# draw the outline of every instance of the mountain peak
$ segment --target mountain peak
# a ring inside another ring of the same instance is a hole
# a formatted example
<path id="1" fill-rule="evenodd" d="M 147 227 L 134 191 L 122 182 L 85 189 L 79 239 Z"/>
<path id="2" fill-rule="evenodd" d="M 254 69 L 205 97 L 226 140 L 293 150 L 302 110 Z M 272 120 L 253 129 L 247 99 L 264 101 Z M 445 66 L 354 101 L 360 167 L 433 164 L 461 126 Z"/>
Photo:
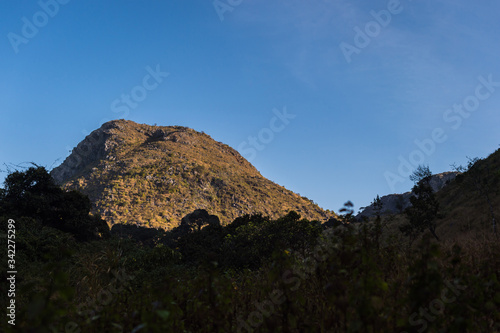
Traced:
<path id="1" fill-rule="evenodd" d="M 114 120 L 103 124 L 75 147 L 69 157 L 51 172 L 54 179 L 68 189 L 77 189 L 88 195 L 94 205 L 94 210 L 102 215 L 110 223 L 135 223 L 141 225 L 167 228 L 176 226 L 183 216 L 197 209 L 204 209 L 220 217 L 222 221 L 228 221 L 245 214 L 262 213 L 271 217 L 278 217 L 293 209 L 306 218 L 322 220 L 327 218 L 326 213 L 310 200 L 292 192 L 263 177 L 256 168 L 232 148 L 188 127 L 176 126 L 154 126 L 126 120 Z"/>

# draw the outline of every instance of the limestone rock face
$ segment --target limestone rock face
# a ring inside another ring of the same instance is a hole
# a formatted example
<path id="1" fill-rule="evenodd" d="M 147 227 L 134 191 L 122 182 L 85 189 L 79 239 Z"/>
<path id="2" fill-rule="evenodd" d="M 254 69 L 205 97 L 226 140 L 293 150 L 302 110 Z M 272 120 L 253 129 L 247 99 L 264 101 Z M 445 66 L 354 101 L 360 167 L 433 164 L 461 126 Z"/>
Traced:
<path id="1" fill-rule="evenodd" d="M 407 207 L 411 206 L 410 199 L 412 192 L 408 192 L 401 194 L 392 194 L 384 196 L 380 198 L 382 202 L 383 206 L 382 210 L 383 214 L 391 214 L 402 213 Z M 446 172 L 438 174 L 432 176 L 430 182 L 432 189 L 436 192 L 442 189 L 450 182 L 456 178 L 458 172 Z M 365 217 L 370 217 L 375 216 L 375 210 L 372 204 L 369 206 L 365 207 L 363 211 L 355 217 L 359 219 Z"/>

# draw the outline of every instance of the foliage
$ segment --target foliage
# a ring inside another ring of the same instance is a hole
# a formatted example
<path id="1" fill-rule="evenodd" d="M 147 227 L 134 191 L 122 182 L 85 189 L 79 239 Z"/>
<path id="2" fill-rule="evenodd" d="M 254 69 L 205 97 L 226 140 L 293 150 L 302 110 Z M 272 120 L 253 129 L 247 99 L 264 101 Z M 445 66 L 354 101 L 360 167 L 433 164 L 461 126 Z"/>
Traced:
<path id="1" fill-rule="evenodd" d="M 19 234 L 19 266 L 24 268 L 22 280 L 19 284 L 17 331 L 63 332 L 65 326 L 76 327 L 83 332 L 125 331 L 226 332 L 255 330 L 261 332 L 364 332 L 413 331 L 489 332 L 498 331 L 500 302 L 498 274 L 500 259 L 496 254 L 500 249 L 498 242 L 486 239 L 452 244 L 437 244 L 424 237 L 412 253 L 401 253 L 401 243 L 393 240 L 379 243 L 370 222 L 360 224 L 352 223 L 340 228 L 330 228 L 318 233 L 316 224 L 303 220 L 295 212 L 272 221 L 260 215 L 242 217 L 225 227 L 208 226 L 185 234 L 185 242 L 178 242 L 179 250 L 160 244 L 152 248 L 133 241 L 114 238 L 90 243 L 78 243 L 70 247 L 61 237 L 66 234 L 53 228 L 54 233 L 30 233 L 23 227 Z M 26 249 L 33 242 L 40 246 L 44 243 L 54 250 L 47 257 L 30 258 Z M 201 261 L 186 261 L 180 255 L 189 254 L 194 241 L 202 241 L 197 246 L 196 253 L 215 252 Z M 258 263 L 245 257 L 255 252 L 266 258 Z M 219 253 L 212 240 L 224 241 L 223 251 Z M 8 333 L 10 328 L 3 322 L 2 329 Z M 225 263 L 224 256 L 233 258 Z"/>
<path id="2" fill-rule="evenodd" d="M 348 224 L 354 221 L 354 215 L 353 217 L 354 212 L 353 207 L 354 206 L 352 202 L 351 201 L 347 201 L 344 205 L 344 207 L 339 210 L 340 213 L 344 213 L 340 216 L 342 218 L 341 219 L 344 224 Z"/>
<path id="3" fill-rule="evenodd" d="M 381 235 L 382 235 L 382 220 L 381 216 L 383 209 L 383 203 L 379 196 L 380 195 L 377 195 L 372 204 L 373 205 L 376 216 L 375 223 L 374 222 L 375 241 L 377 245 L 379 244 Z"/>
<path id="4" fill-rule="evenodd" d="M 3 190 L 0 197 L 0 214 L 14 218 L 27 217 L 35 220 L 45 226 L 53 227 L 72 234 L 79 240 L 86 241 L 109 236 L 109 228 L 105 221 L 98 216 L 90 216 L 89 212 L 91 207 L 90 200 L 81 193 L 74 191 L 64 191 L 54 183 L 52 178 L 44 167 L 35 166 L 23 171 L 14 171 L 6 177 Z"/>
<path id="5" fill-rule="evenodd" d="M 381 214 L 383 210 L 383 203 L 378 194 L 372 203 L 377 220 L 380 220 L 381 218 Z"/>
<path id="6" fill-rule="evenodd" d="M 415 182 L 415 185 L 412 190 L 413 194 L 410 198 L 411 206 L 405 210 L 406 216 L 408 217 L 409 223 L 400 228 L 401 232 L 412 241 L 414 241 L 418 235 L 425 230 L 429 230 L 438 241 L 439 239 L 435 232 L 436 226 L 436 219 L 438 215 L 439 203 L 435 197 L 434 192 L 430 184 L 430 180 L 432 175 L 428 167 L 419 166 L 409 178 Z"/>
<path id="7" fill-rule="evenodd" d="M 416 184 L 417 184 L 422 181 L 427 180 L 432 176 L 432 172 L 430 170 L 428 166 L 420 165 L 419 165 L 409 177 L 411 181 L 412 181 Z"/>
<path id="8" fill-rule="evenodd" d="M 173 248 L 178 248 L 184 263 L 201 264 L 214 263 L 225 269 L 243 269 L 247 268 L 256 269 L 272 257 L 273 253 L 280 249 L 298 250 L 312 247 L 321 231 L 321 225 L 317 222 L 310 222 L 304 219 L 300 219 L 300 215 L 292 211 L 285 216 L 275 220 L 265 217 L 260 214 L 243 216 L 238 218 L 233 222 L 225 226 L 221 226 L 216 223 L 208 224 L 203 228 L 186 228 L 183 224 L 169 232 L 162 238 L 161 242 Z"/>

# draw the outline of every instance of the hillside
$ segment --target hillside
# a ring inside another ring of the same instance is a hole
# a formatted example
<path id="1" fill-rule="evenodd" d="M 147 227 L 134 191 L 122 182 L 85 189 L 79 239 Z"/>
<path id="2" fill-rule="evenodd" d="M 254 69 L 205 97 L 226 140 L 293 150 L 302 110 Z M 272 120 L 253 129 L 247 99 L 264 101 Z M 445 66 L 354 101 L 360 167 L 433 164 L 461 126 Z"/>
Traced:
<path id="1" fill-rule="evenodd" d="M 208 135 L 189 128 L 177 126 L 162 127 L 135 123 L 131 121 L 119 120 L 105 123 L 79 143 L 68 158 L 50 173 L 66 189 L 76 189 L 88 195 L 92 202 L 94 211 L 100 213 L 109 224 L 123 223 L 136 224 L 149 227 L 161 227 L 169 229 L 178 225 L 182 217 L 196 209 L 204 209 L 218 216 L 223 224 L 233 220 L 238 216 L 257 212 L 276 218 L 291 210 L 295 210 L 304 217 L 309 219 L 326 220 L 328 216 L 318 205 L 265 178 L 234 149 L 213 139 Z"/>
<path id="2" fill-rule="evenodd" d="M 500 148 L 487 157 L 479 160 L 468 168 L 468 170 L 459 176 L 441 191 L 437 193 L 437 199 L 439 200 L 442 214 L 442 219 L 438 222 L 439 230 L 442 234 L 448 234 L 451 238 L 466 232 L 479 232 L 483 231 L 492 232 L 492 214 L 498 222 L 500 215 Z"/>

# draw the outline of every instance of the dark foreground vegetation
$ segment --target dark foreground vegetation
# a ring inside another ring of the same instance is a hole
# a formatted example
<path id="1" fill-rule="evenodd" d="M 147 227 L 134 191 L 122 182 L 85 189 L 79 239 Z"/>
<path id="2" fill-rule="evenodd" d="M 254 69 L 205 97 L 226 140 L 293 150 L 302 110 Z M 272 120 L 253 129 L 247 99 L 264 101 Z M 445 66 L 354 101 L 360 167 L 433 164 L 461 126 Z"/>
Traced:
<path id="1" fill-rule="evenodd" d="M 435 232 L 437 205 L 432 195 L 426 192 L 425 174 L 416 181 L 426 200 L 414 203 L 414 209 L 407 212 L 408 218 L 399 229 L 386 228 L 386 219 L 379 216 L 373 221 L 354 223 L 349 204 L 340 220 L 324 224 L 303 219 L 293 211 L 275 221 L 261 215 L 243 216 L 222 227 L 216 218 L 201 210 L 187 216 L 178 227 L 168 232 L 127 225 L 114 225 L 111 233 L 106 223 L 97 216 L 89 215 L 90 205 L 87 198 L 76 192 L 65 192 L 56 187 L 44 168 L 32 168 L 10 174 L 0 195 L 0 212 L 1 230 L 6 231 L 9 218 L 15 220 L 17 281 L 15 327 L 8 324 L 4 313 L 0 329 L 6 332 L 353 332 L 500 332 L 500 242 L 492 232 L 473 232 L 450 241 Z M 3 268 L 0 285 L 2 298 L 8 293 L 7 274 Z M 7 237 L 1 237 L 2 248 L 6 249 Z M 433 208 L 429 214 L 426 204 Z"/>

